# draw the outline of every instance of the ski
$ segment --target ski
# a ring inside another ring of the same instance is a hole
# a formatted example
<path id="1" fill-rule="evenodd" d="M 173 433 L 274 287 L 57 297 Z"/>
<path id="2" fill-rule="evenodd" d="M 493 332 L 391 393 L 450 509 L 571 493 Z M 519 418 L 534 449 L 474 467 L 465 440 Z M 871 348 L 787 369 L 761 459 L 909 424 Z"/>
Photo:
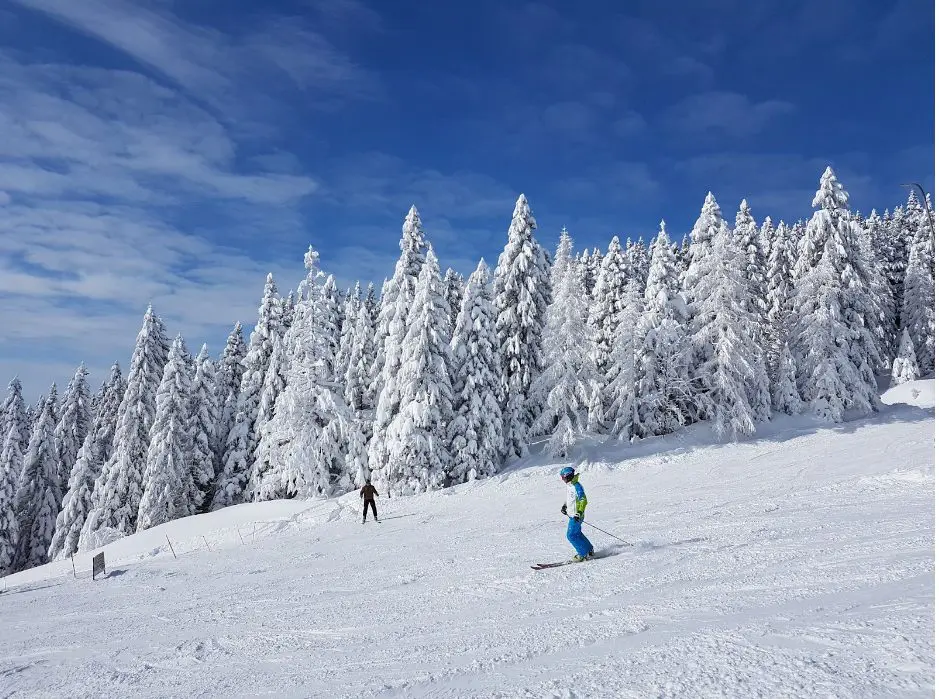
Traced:
<path id="1" fill-rule="evenodd" d="M 582 562 L 584 561 L 567 560 L 565 561 L 556 562 L 550 563 L 542 563 L 531 565 L 531 568 L 535 570 L 540 570 L 548 568 L 558 567 L 576 563 Z"/>

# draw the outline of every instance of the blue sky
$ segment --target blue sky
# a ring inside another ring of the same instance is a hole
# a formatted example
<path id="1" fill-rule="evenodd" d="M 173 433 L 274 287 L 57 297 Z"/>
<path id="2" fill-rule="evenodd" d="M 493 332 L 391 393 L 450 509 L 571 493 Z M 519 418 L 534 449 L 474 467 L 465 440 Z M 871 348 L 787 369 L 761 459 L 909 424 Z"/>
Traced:
<path id="1" fill-rule="evenodd" d="M 495 263 L 519 191 L 529 196 L 543 242 L 553 250 L 561 226 L 567 226 L 579 248 L 607 245 L 611 235 L 649 236 L 663 217 L 675 238 L 689 231 L 707 191 L 712 189 L 729 219 L 746 196 L 757 218 L 805 218 L 821 171 L 831 162 L 859 210 L 893 207 L 907 198 L 897 183 L 916 179 L 932 191 L 934 139 L 933 8 L 928 0 L 667 3 L 646 1 L 433 3 L 362 0 L 191 0 L 10 0 L 0 7 L 0 379 L 20 374 L 30 401 L 85 360 L 97 384 L 115 358 L 125 367 L 147 302 L 197 351 L 203 340 L 217 353 L 233 321 L 252 322 L 267 270 L 287 289 L 301 277 L 303 251 L 312 243 L 341 282 L 380 280 L 391 273 L 403 216 L 414 202 L 443 264 L 468 273 L 480 256 Z"/>

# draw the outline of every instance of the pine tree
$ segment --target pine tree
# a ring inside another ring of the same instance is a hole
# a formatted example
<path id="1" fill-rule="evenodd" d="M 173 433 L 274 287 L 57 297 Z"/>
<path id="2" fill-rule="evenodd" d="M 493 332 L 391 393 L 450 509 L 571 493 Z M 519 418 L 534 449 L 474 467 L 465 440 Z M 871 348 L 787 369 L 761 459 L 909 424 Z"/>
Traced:
<path id="1" fill-rule="evenodd" d="M 215 510 L 242 502 L 260 435 L 256 428 L 259 413 L 262 390 L 273 350 L 274 336 L 283 337 L 285 329 L 281 314 L 282 309 L 273 275 L 268 274 L 255 328 L 250 336 L 248 350 L 243 363 L 244 368 L 232 425 L 228 435 L 224 455 L 215 487 L 211 509 Z M 304 281 L 299 295 L 303 295 Z M 307 258 L 313 253 L 310 247 Z"/>
<path id="2" fill-rule="evenodd" d="M 15 555 L 17 539 L 17 527 L 15 501 L 17 483 L 23 464 L 22 433 L 28 429 L 21 384 L 17 377 L 10 381 L 8 395 L 0 411 L 0 434 L 3 438 L 0 442 L 0 576 L 7 574 L 10 570 Z"/>
<path id="3" fill-rule="evenodd" d="M 788 265 L 791 257 L 789 250 L 791 243 L 788 228 L 784 222 L 780 222 L 769 243 L 770 247 L 767 278 L 767 297 L 768 303 L 767 316 L 769 339 L 769 346 L 767 350 L 767 365 L 769 374 L 775 377 L 779 364 L 779 359 L 783 344 L 787 343 L 792 321 L 792 308 L 791 304 L 792 286 L 791 272 Z"/>
<path id="4" fill-rule="evenodd" d="M 856 368 L 848 357 L 848 346 L 850 342 L 850 329 L 845 322 L 840 302 L 840 279 L 832 259 L 837 256 L 835 239 L 830 238 L 826 243 L 818 264 L 808 270 L 800 280 L 796 295 L 796 315 L 799 321 L 795 327 L 794 340 L 797 344 L 801 361 L 797 361 L 797 380 L 801 378 L 800 393 L 807 405 L 817 417 L 830 422 L 841 422 L 847 409 L 855 403 L 861 381 Z"/>
<path id="5" fill-rule="evenodd" d="M 88 515 L 93 505 L 92 496 L 95 488 L 99 486 L 99 480 L 102 469 L 110 454 L 120 406 L 126 387 L 119 365 L 115 363 L 111 368 L 110 376 L 102 385 L 96 396 L 97 409 L 70 475 L 67 492 L 63 500 L 63 506 L 56 520 L 55 534 L 48 554 L 50 560 L 67 557 L 77 552 L 82 544 L 81 533 Z"/>
<path id="6" fill-rule="evenodd" d="M 637 282 L 640 288 L 644 288 L 648 274 L 650 260 L 648 251 L 642 239 L 641 238 L 634 242 L 630 239 L 627 244 L 626 248 L 627 268 L 627 277 Z"/>
<path id="7" fill-rule="evenodd" d="M 909 256 L 904 283 L 901 323 L 908 334 L 915 350 L 918 365 L 920 370 L 928 373 L 933 371 L 935 364 L 935 280 L 930 271 L 930 263 L 933 253 L 929 239 L 926 235 L 918 235 L 910 245 Z M 923 225 L 928 228 L 928 221 L 923 220 Z"/>
<path id="8" fill-rule="evenodd" d="M 54 435 L 58 465 L 58 490 L 64 494 L 68 487 L 68 482 L 91 422 L 91 399 L 87 381 L 88 371 L 82 363 L 68 385 L 64 398 L 58 423 L 55 429 Z"/>
<path id="9" fill-rule="evenodd" d="M 788 343 L 784 341 L 781 346 L 776 369 L 775 380 L 772 385 L 772 410 L 790 415 L 795 415 L 800 413 L 805 409 L 796 384 L 796 368 Z"/>
<path id="10" fill-rule="evenodd" d="M 8 386 L 8 394 L 0 408 L 0 433 L 5 437 L 11 427 L 15 427 L 17 433 L 21 435 L 20 451 L 23 452 L 28 444 L 28 435 L 32 427 L 32 421 L 29 416 L 22 395 L 22 386 L 19 378 L 13 377 Z M 24 433 L 28 434 L 26 438 L 21 438 Z"/>
<path id="11" fill-rule="evenodd" d="M 606 373 L 610 364 L 610 356 L 614 342 L 618 315 L 622 309 L 624 291 L 630 276 L 629 263 L 617 237 L 613 237 L 609 245 L 607 253 L 602 262 L 591 302 L 589 306 L 588 324 L 589 334 L 592 341 L 591 357 L 598 372 L 602 375 Z"/>
<path id="12" fill-rule="evenodd" d="M 768 260 L 772 253 L 773 245 L 775 237 L 775 229 L 771 217 L 767 216 L 764 220 L 759 232 L 759 242 L 764 258 Z"/>
<path id="13" fill-rule="evenodd" d="M 494 275 L 494 301 L 497 314 L 496 329 L 501 359 L 501 403 L 503 410 L 505 448 L 504 453 L 507 457 L 524 456 L 527 452 L 527 437 L 534 415 L 529 398 L 531 384 L 543 369 L 542 335 L 550 296 L 549 292 L 550 266 L 549 257 L 533 237 L 537 224 L 523 193 L 517 201 L 508 233 L 508 241 L 499 258 Z"/>
<path id="14" fill-rule="evenodd" d="M 684 322 L 685 312 L 684 302 L 679 292 L 680 285 L 675 257 L 663 222 L 653 248 L 651 263 L 644 296 L 644 309 L 636 332 L 637 344 L 636 368 L 638 435 L 642 437 L 672 433 L 685 423 L 685 409 L 691 401 L 689 371 L 690 357 L 687 333 Z"/>
<path id="15" fill-rule="evenodd" d="M 359 315 L 359 310 L 363 303 L 360 284 L 356 282 L 355 287 L 348 292 L 343 312 L 343 321 L 338 351 L 336 359 L 336 381 L 343 384 L 348 370 L 352 348 L 352 343 L 354 338 Z"/>
<path id="16" fill-rule="evenodd" d="M 353 327 L 353 334 L 350 341 L 350 352 L 348 364 L 344 378 L 345 401 L 354 414 L 355 425 L 349 440 L 347 455 L 347 469 L 353 480 L 354 485 L 361 487 L 371 475 L 368 465 L 368 443 L 371 438 L 374 407 L 369 389 L 370 381 L 370 369 L 375 357 L 373 317 L 367 306 L 361 303 L 355 321 L 348 324 Z"/>
<path id="17" fill-rule="evenodd" d="M 150 432 L 156 412 L 156 397 L 168 356 L 169 346 L 163 321 L 154 314 L 151 306 L 146 312 L 141 330 L 138 334 L 128 373 L 126 389 L 119 408 L 112 448 L 93 493 L 91 510 L 83 528 L 82 538 L 92 546 L 98 533 L 112 532 L 122 535 L 132 534 L 137 528 L 137 517 L 144 484 L 144 474 L 150 442 Z"/>
<path id="18" fill-rule="evenodd" d="M 445 295 L 450 309 L 450 322 L 451 328 L 455 327 L 456 319 L 461 307 L 462 299 L 465 285 L 463 276 L 458 273 L 451 268 L 447 268 L 444 278 Z"/>
<path id="19" fill-rule="evenodd" d="M 14 504 L 18 534 L 12 570 L 22 570 L 47 563 L 48 550 L 55 531 L 55 519 L 62 496 L 58 481 L 58 468 L 54 437 L 56 420 L 53 411 L 55 391 L 54 387 L 44 403 L 35 427 L 31 434 L 28 448 L 23 458 L 22 470 L 18 478 Z"/>
<path id="20" fill-rule="evenodd" d="M 353 334 L 350 343 L 350 352 L 347 370 L 344 378 L 345 400 L 350 407 L 360 413 L 371 413 L 374 407 L 370 401 L 371 396 L 369 390 L 370 372 L 369 368 L 374 359 L 375 354 L 374 341 L 374 330 L 371 313 L 364 303 L 359 309 L 353 325 Z"/>
<path id="21" fill-rule="evenodd" d="M 398 495 L 418 493 L 446 486 L 450 463 L 446 427 L 452 418 L 453 394 L 450 379 L 450 342 L 452 332 L 449 321 L 449 310 L 436 256 L 429 246 L 426 260 L 419 276 L 413 302 L 407 320 L 407 332 L 402 344 L 399 379 L 400 408 L 388 428 L 388 460 L 381 478 L 387 491 Z"/>
<path id="22" fill-rule="evenodd" d="M 709 263 L 713 247 L 713 241 L 725 224 L 718 204 L 712 193 L 708 191 L 700 215 L 691 232 L 688 267 L 682 281 L 683 293 L 688 309 L 689 336 L 691 341 L 691 387 L 693 395 L 693 408 L 690 417 L 695 420 L 707 419 L 710 413 L 710 406 L 706 394 L 711 390 L 712 384 L 703 367 L 711 361 L 715 347 L 708 342 L 709 336 L 699 332 L 714 319 L 703 307 L 710 289 L 706 276 L 711 267 Z"/>
<path id="23" fill-rule="evenodd" d="M 274 416 L 276 400 L 286 387 L 288 364 L 284 343 L 277 335 L 273 340 L 273 350 L 262 390 L 256 426 L 263 436 L 259 441 L 249 473 L 245 495 L 248 500 L 256 499 L 255 495 L 270 465 L 269 455 L 272 446 L 270 440 L 274 435 L 263 428 Z M 331 337 L 326 332 L 321 340 L 329 353 L 333 350 Z M 332 300 L 324 294 L 320 307 L 327 312 Z M 324 318 L 328 328 L 334 319 L 327 313 Z M 331 378 L 331 371 L 328 367 L 327 371 Z"/>
<path id="24" fill-rule="evenodd" d="M 747 274 L 747 256 L 732 237 L 727 225 L 722 221 L 716 234 L 710 241 L 711 249 L 697 266 L 700 276 L 695 286 L 696 318 L 700 324 L 692 338 L 692 346 L 708 348 L 706 359 L 700 367 L 700 384 L 706 388 L 698 397 L 703 416 L 710 419 L 719 437 L 729 434 L 732 438 L 753 435 L 757 422 L 768 420 L 770 413 L 769 381 L 766 373 L 763 352 L 755 338 L 760 337 L 759 318 L 751 303 Z"/>
<path id="25" fill-rule="evenodd" d="M 485 261 L 481 260 L 468 280 L 450 345 L 454 375 L 452 384 L 454 400 L 452 421 L 448 427 L 449 450 L 452 457 L 448 481 L 453 484 L 491 476 L 497 472 L 502 452 L 502 417 L 498 400 L 500 363 L 495 328 L 495 312 L 490 285 L 490 271 Z"/>
<path id="26" fill-rule="evenodd" d="M 269 464 L 255 491 L 255 499 L 262 500 L 290 497 L 326 496 L 347 491 L 352 484 L 343 450 L 348 443 L 353 450 L 357 439 L 355 417 L 340 395 L 333 391 L 331 360 L 327 337 L 322 324 L 327 315 L 324 308 L 326 302 L 322 293 L 323 275 L 319 268 L 319 256 L 311 247 L 306 256 L 307 276 L 298 299 L 294 320 L 284 342 L 287 358 L 286 386 L 276 400 L 273 418 L 264 426 L 262 439 L 268 448 L 265 454 Z"/>
<path id="27" fill-rule="evenodd" d="M 229 335 L 223 352 L 219 359 L 216 375 L 216 386 L 215 391 L 219 415 L 213 445 L 218 465 L 223 463 L 228 436 L 233 426 L 244 368 L 244 361 L 248 350 L 244 341 L 241 322 L 237 322 Z"/>
<path id="28" fill-rule="evenodd" d="M 891 379 L 891 385 L 897 385 L 918 379 L 921 375 L 916 356 L 915 349 L 908 331 L 904 328 L 901 338 L 898 356 L 893 360 Z"/>
<path id="29" fill-rule="evenodd" d="M 630 279 L 623 294 L 622 308 L 617 315 L 610 365 L 606 373 L 604 393 L 607 397 L 606 402 L 609 406 L 606 415 L 611 434 L 622 440 L 630 440 L 639 433 L 638 399 L 636 391 L 636 381 L 637 331 L 643 311 L 640 293 L 640 286 L 637 280 Z"/>
<path id="30" fill-rule="evenodd" d="M 767 258 L 760 240 L 760 235 L 746 199 L 742 201 L 735 220 L 734 241 L 745 256 L 746 310 L 756 323 L 753 327 L 753 339 L 764 354 L 770 349 L 772 334 L 769 327 L 768 310 Z"/>
<path id="31" fill-rule="evenodd" d="M 217 440 L 216 433 L 219 408 L 216 392 L 217 380 L 215 364 L 209 356 L 207 347 L 204 343 L 195 361 L 195 372 L 191 389 L 192 403 L 190 409 L 193 423 L 192 428 L 192 480 L 196 490 L 186 498 L 193 513 L 204 510 L 212 494 L 211 490 L 216 478 L 218 468 L 216 452 L 213 448 Z"/>
<path id="32" fill-rule="evenodd" d="M 325 358 L 328 363 L 333 382 L 341 382 L 341 374 L 339 374 L 337 360 L 339 353 L 341 341 L 342 317 L 342 308 L 334 276 L 330 274 L 326 278 L 321 291 L 323 298 L 320 325 L 326 343 L 327 353 Z"/>
<path id="33" fill-rule="evenodd" d="M 402 228 L 402 237 L 399 245 L 401 253 L 396 265 L 394 275 L 383 287 L 381 307 L 376 330 L 376 359 L 372 371 L 372 384 L 371 393 L 375 398 L 375 418 L 368 452 L 370 470 L 379 473 L 388 462 L 390 445 L 387 436 L 388 429 L 401 409 L 400 382 L 399 372 L 401 364 L 402 346 L 407 330 L 407 321 L 415 294 L 418 277 L 424 265 L 428 246 L 424 237 L 422 224 L 416 207 L 411 206 Z"/>
<path id="34" fill-rule="evenodd" d="M 541 406 L 540 415 L 530 428 L 532 436 L 549 435 L 547 448 L 553 456 L 566 456 L 569 449 L 587 429 L 587 411 L 593 393 L 600 380 L 591 356 L 591 341 L 584 322 L 587 305 L 586 297 L 575 272 L 571 257 L 572 241 L 565 228 L 561 235 L 551 272 L 552 300 L 548 308 L 544 337 L 545 369 L 532 384 L 531 399 Z M 604 274 L 602 270 L 595 291 L 603 294 Z M 618 239 L 614 249 L 619 252 Z"/>
<path id="35" fill-rule="evenodd" d="M 879 408 L 875 370 L 882 362 L 879 352 L 880 309 L 872 291 L 878 287 L 872 264 L 872 255 L 864 233 L 852 218 L 847 207 L 848 195 L 829 166 L 823 174 L 813 204 L 818 209 L 806 227 L 798 259 L 794 309 L 800 322 L 793 344 L 801 395 L 817 414 L 836 421 L 842 420 L 845 409 L 856 409 L 864 414 Z M 808 357 L 817 357 L 827 353 L 823 386 L 814 379 L 822 369 Z M 842 356 L 855 368 L 852 372 L 841 365 Z M 825 392 L 842 389 L 849 392 L 833 397 Z M 818 308 L 825 298 L 831 305 L 826 309 Z M 825 257 L 825 270 L 816 271 Z"/>
<path id="36" fill-rule="evenodd" d="M 156 414 L 151 431 L 151 441 L 148 449 L 143 492 L 139 508 L 137 530 L 142 531 L 193 513 L 196 508 L 190 498 L 197 489 L 193 481 L 193 404 L 192 385 L 194 370 L 192 359 L 181 336 L 177 336 L 172 345 L 156 398 Z"/>

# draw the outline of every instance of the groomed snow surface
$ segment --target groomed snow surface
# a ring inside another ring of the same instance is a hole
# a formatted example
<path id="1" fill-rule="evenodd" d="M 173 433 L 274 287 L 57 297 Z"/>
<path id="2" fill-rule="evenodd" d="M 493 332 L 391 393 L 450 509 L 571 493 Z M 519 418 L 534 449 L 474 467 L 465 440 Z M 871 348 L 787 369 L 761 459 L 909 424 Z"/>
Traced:
<path id="1" fill-rule="evenodd" d="M 0 696 L 71 697 L 387 697 L 926 697 L 934 694 L 934 386 L 923 380 L 886 392 L 887 409 L 877 417 L 821 429 L 804 418 L 777 418 L 752 442 L 714 446 L 706 426 L 632 446 L 580 445 L 578 459 L 589 501 L 587 521 L 635 544 L 597 561 L 534 572 L 529 564 L 571 557 L 559 508 L 565 498 L 555 464 L 535 456 L 492 479 L 416 497 L 380 500 L 382 523 L 362 525 L 356 494 L 329 501 L 284 501 L 240 506 L 171 523 L 106 546 L 107 576 L 91 581 L 91 554 L 76 555 L 77 580 L 67 560 L 8 577 L 0 601 Z M 609 550 L 616 540 L 585 527 L 598 550 Z"/>

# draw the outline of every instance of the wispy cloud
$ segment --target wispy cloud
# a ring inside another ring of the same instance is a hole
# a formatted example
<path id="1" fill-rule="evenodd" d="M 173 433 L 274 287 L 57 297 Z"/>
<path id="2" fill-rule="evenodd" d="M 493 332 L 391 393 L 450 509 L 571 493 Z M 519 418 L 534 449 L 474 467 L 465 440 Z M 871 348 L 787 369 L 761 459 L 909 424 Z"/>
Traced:
<path id="1" fill-rule="evenodd" d="M 711 135 L 728 138 L 738 138 L 752 136 L 761 132 L 775 120 L 795 111 L 795 105 L 781 100 L 753 101 L 745 95 L 726 91 L 710 91 L 689 96 L 667 109 L 663 120 L 667 128 L 678 134 L 689 136 Z"/>
<path id="2" fill-rule="evenodd" d="M 67 0 L 12 0 L 15 4 L 40 12 L 113 47 L 186 90 L 191 97 L 223 110 L 244 113 L 247 108 L 240 89 L 247 81 L 266 87 L 253 101 L 262 102 L 267 91 L 286 79 L 301 90 L 319 92 L 325 103 L 340 96 L 356 98 L 373 97 L 378 94 L 379 84 L 374 75 L 358 66 L 324 37 L 296 17 L 265 19 L 249 33 L 238 35 L 223 33 L 216 29 L 185 22 L 170 12 L 168 5 L 145 6 L 125 0 L 88 0 L 78 3 Z M 356 12 L 354 2 L 321 4 L 335 19 Z"/>
<path id="3" fill-rule="evenodd" d="M 231 322 L 253 318 L 265 272 L 275 270 L 291 288 L 300 275 L 303 234 L 295 208 L 317 190 L 317 181 L 307 175 L 273 172 L 241 164 L 238 144 L 210 112 L 138 73 L 50 64 L 25 64 L 0 55 L 0 220 L 0 371 L 20 373 L 29 389 L 38 394 L 54 377 L 64 381 L 67 375 L 48 375 L 66 356 L 102 371 L 115 358 L 125 363 L 142 312 L 150 301 L 175 332 L 184 332 L 193 342 L 208 339 L 218 348 Z M 250 253 L 238 244 L 262 231 L 270 242 L 287 239 L 299 243 L 296 264 L 276 260 L 282 247 L 272 246 L 267 254 Z"/>

